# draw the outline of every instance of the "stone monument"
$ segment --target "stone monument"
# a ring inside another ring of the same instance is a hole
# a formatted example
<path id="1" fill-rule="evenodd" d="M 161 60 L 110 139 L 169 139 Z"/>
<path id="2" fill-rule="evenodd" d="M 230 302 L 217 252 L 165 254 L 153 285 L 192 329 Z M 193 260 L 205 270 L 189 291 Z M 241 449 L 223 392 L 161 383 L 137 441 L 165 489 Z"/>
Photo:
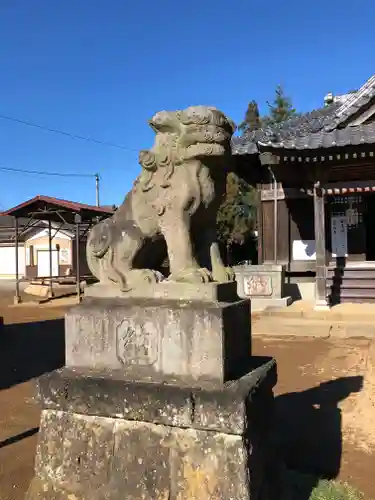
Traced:
<path id="1" fill-rule="evenodd" d="M 257 310 L 259 311 L 264 309 L 286 307 L 292 303 L 292 296 L 286 296 L 284 292 L 285 284 L 285 265 L 271 264 L 263 264 L 259 265 L 243 265 L 235 266 L 234 271 L 236 275 L 238 295 L 242 298 L 251 298 L 252 311 Z"/>
<path id="2" fill-rule="evenodd" d="M 99 282 L 85 289 L 84 301 L 66 314 L 66 367 L 39 378 L 38 393 L 42 410 L 34 478 L 27 493 L 27 500 L 242 500 L 271 498 L 269 484 L 273 479 L 268 477 L 273 392 L 276 376 L 274 360 L 260 360 L 251 356 L 250 302 L 237 297 L 234 272 L 223 264 L 215 236 L 216 213 L 225 189 L 226 171 L 230 165 L 230 140 L 235 128 L 232 122 L 216 108 L 197 106 L 181 111 L 157 113 L 149 123 L 157 135 L 153 148 L 140 153 L 141 173 L 122 204 L 112 217 L 94 227 L 87 241 L 87 262 Z M 161 272 L 167 257 L 169 270 Z"/>

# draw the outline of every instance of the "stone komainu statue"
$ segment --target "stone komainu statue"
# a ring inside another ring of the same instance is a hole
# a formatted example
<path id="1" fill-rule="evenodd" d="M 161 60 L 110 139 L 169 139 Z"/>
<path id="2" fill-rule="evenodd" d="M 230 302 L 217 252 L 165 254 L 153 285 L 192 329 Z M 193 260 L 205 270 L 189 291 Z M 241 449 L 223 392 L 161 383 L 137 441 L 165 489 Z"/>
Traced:
<path id="1" fill-rule="evenodd" d="M 231 153 L 230 142 L 236 126 L 220 111 L 212 107 L 194 106 L 181 111 L 156 113 L 149 124 L 156 133 L 154 146 L 149 150 L 140 151 L 139 160 L 142 171 L 122 204 L 112 217 L 94 226 L 89 235 L 87 243 L 87 261 L 92 272 L 102 283 L 115 282 L 125 291 L 140 286 L 143 282 L 154 283 L 164 278 L 158 270 L 168 255 L 170 274 L 168 280 L 195 283 L 213 281 L 229 281 L 234 279 L 233 273 L 223 265 L 216 239 L 216 215 L 225 191 L 227 169 Z"/>

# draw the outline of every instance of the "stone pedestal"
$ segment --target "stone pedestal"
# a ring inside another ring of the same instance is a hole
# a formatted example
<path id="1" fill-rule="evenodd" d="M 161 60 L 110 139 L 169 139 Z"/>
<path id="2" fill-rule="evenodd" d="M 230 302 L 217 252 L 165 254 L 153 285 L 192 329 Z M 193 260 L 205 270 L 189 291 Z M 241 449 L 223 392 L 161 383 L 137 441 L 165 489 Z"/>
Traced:
<path id="1" fill-rule="evenodd" d="M 71 367 L 82 367 L 105 370 L 123 370 L 135 380 L 150 380 L 162 376 L 177 378 L 182 378 L 186 381 L 210 380 L 223 382 L 243 374 L 244 365 L 251 354 L 251 318 L 249 301 L 243 300 L 233 302 L 185 301 L 154 299 L 119 299 L 115 298 L 97 299 L 86 299 L 67 314 L 65 320 L 66 342 L 66 366 Z"/>
<path id="2" fill-rule="evenodd" d="M 41 377 L 38 382 L 38 393 L 42 411 L 36 461 L 36 473 L 27 494 L 27 500 L 228 500 L 269 500 L 271 496 L 268 486 L 276 484 L 272 472 L 272 445 L 273 387 L 276 382 L 276 366 L 272 359 L 262 359 L 250 356 L 250 302 L 236 300 L 221 302 L 210 300 L 193 301 L 169 299 L 124 299 L 117 297 L 102 299 L 86 297 L 82 303 L 66 315 L 66 367 Z"/>
<path id="3" fill-rule="evenodd" d="M 251 299 L 252 306 L 252 310 L 262 310 L 271 307 L 286 307 L 292 303 L 292 297 L 284 295 L 285 271 L 285 266 L 273 264 L 264 264 L 260 265 L 250 265 L 236 266 L 234 268 L 236 275 L 238 295 L 242 298 L 247 298 Z"/>

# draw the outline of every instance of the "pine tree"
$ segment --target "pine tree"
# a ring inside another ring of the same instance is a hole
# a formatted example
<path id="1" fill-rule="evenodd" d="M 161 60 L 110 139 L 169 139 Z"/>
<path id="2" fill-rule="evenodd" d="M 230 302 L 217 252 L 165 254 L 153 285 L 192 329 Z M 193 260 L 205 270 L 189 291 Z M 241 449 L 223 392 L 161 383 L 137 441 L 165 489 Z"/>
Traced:
<path id="1" fill-rule="evenodd" d="M 246 110 L 244 121 L 239 125 L 238 129 L 243 133 L 256 130 L 261 128 L 261 120 L 257 102 L 253 99 L 248 105 L 247 112 Z"/>
<path id="2" fill-rule="evenodd" d="M 242 245 L 251 231 L 255 229 L 256 221 L 256 191 L 242 179 L 233 173 L 229 173 L 227 179 L 227 183 L 226 196 L 219 210 L 217 218 L 217 227 L 219 240 L 226 244 L 227 247 L 233 244 Z"/>
<path id="3" fill-rule="evenodd" d="M 241 245 L 248 253 L 248 242 L 256 250 L 256 243 L 253 236 L 253 232 L 256 228 L 257 196 L 256 190 L 235 174 L 229 174 L 227 180 L 227 189 L 226 196 L 219 210 L 217 218 L 217 228 L 219 240 L 229 249 L 233 248 L 237 245 Z M 261 118 L 256 101 L 252 100 L 248 105 L 244 120 L 239 126 L 239 130 L 243 133 L 249 132 L 260 129 L 265 125 L 271 125 L 283 122 L 292 116 L 296 116 L 296 111 L 292 105 L 291 99 L 285 95 L 282 86 L 278 85 L 275 91 L 275 97 L 272 103 L 267 103 L 269 107 L 269 115 Z M 249 250 L 249 254 L 254 253 Z"/>
<path id="4" fill-rule="evenodd" d="M 284 121 L 293 116 L 296 116 L 296 109 L 293 107 L 291 99 L 285 95 L 283 87 L 281 85 L 277 85 L 275 92 L 275 97 L 272 103 L 267 102 L 269 109 L 269 115 L 263 119 L 266 125 L 271 125 L 280 123 Z"/>

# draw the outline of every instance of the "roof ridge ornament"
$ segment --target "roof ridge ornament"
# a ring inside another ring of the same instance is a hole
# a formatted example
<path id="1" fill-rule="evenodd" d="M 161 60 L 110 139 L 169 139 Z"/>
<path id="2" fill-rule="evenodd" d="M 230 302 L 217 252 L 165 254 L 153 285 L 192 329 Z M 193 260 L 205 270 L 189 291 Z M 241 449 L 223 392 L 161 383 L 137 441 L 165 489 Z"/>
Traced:
<path id="1" fill-rule="evenodd" d="M 327 125 L 326 130 L 328 131 L 332 131 L 340 125 L 344 123 L 352 116 L 356 113 L 363 107 L 369 103 L 369 101 L 375 97 L 375 74 L 369 78 L 361 88 L 356 92 L 351 94 L 341 105 L 336 111 L 336 119 L 332 123 Z"/>

